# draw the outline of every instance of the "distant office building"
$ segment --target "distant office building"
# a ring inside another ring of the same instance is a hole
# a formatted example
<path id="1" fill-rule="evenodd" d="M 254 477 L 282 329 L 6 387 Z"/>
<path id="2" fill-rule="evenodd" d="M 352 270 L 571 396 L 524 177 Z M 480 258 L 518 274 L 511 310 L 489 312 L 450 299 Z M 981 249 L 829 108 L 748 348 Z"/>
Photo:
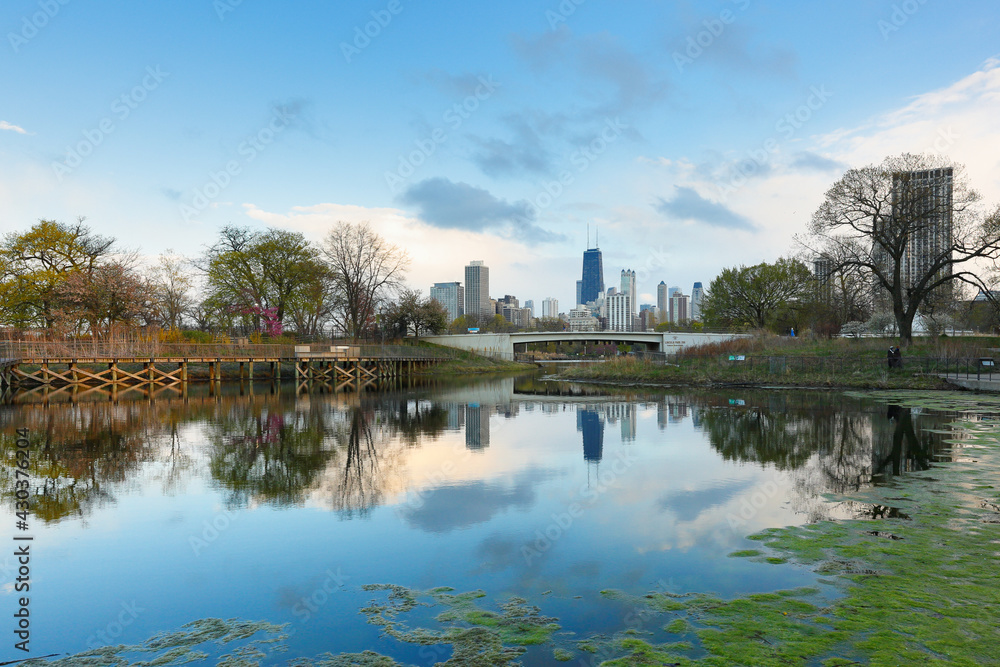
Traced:
<path id="1" fill-rule="evenodd" d="M 559 314 L 559 305 L 557 299 L 547 298 L 542 301 L 542 318 L 558 318 Z"/>
<path id="2" fill-rule="evenodd" d="M 576 280 L 576 305 L 579 305 L 583 303 L 583 280 Z"/>
<path id="3" fill-rule="evenodd" d="M 625 332 L 631 332 L 633 329 L 633 322 L 631 298 L 627 293 L 615 293 L 608 296 L 606 300 L 608 315 L 608 329 L 612 331 Z"/>
<path id="4" fill-rule="evenodd" d="M 636 277 L 635 272 L 629 269 L 621 271 L 620 292 L 627 294 L 630 298 L 630 305 L 632 309 L 631 314 L 636 315 L 637 300 L 636 285 Z"/>
<path id="5" fill-rule="evenodd" d="M 569 311 L 567 322 L 570 331 L 598 331 L 600 326 L 600 322 L 598 318 L 594 317 L 590 309 L 586 307 L 579 306 Z"/>
<path id="6" fill-rule="evenodd" d="M 657 287 L 657 316 L 662 321 L 666 321 L 668 312 L 668 287 L 662 280 Z"/>
<path id="7" fill-rule="evenodd" d="M 681 291 L 679 287 L 676 286 L 668 288 L 667 292 L 668 300 L 673 297 L 674 294 Z"/>
<path id="8" fill-rule="evenodd" d="M 448 320 L 449 324 L 459 317 L 464 314 L 465 300 L 464 287 L 458 282 L 448 282 L 444 283 L 434 283 L 430 289 L 430 298 L 437 301 L 444 307 L 448 314 Z"/>
<path id="9" fill-rule="evenodd" d="M 702 311 L 701 313 L 703 298 L 704 300 L 704 290 L 701 282 L 695 282 L 692 290 L 690 304 L 690 319 L 696 321 L 701 321 Z"/>
<path id="10" fill-rule="evenodd" d="M 670 299 L 670 303 L 669 322 L 677 324 L 682 323 L 690 319 L 688 311 L 689 303 L 689 297 L 678 291 L 673 293 Z"/>
<path id="11" fill-rule="evenodd" d="M 577 431 L 582 433 L 584 460 L 590 462 L 600 462 L 603 455 L 603 441 L 605 424 L 597 410 L 577 410 Z"/>
<path id="12" fill-rule="evenodd" d="M 529 309 L 531 312 L 531 317 L 534 317 L 535 310 L 534 301 L 532 300 L 528 300 L 524 302 L 523 307 Z"/>
<path id="13" fill-rule="evenodd" d="M 649 308 L 640 312 L 638 319 L 639 324 L 638 329 L 640 331 L 646 331 L 653 330 L 658 322 L 655 315 L 655 307 L 651 306 Z"/>
<path id="14" fill-rule="evenodd" d="M 490 304 L 489 289 L 489 269 L 485 266 L 483 261 L 472 261 L 465 268 L 465 314 L 477 316 L 488 319 L 494 314 Z"/>
<path id="15" fill-rule="evenodd" d="M 578 305 L 596 301 L 603 293 L 605 288 L 604 284 L 602 252 L 599 248 L 585 250 L 583 255 L 582 278 L 579 290 Z"/>

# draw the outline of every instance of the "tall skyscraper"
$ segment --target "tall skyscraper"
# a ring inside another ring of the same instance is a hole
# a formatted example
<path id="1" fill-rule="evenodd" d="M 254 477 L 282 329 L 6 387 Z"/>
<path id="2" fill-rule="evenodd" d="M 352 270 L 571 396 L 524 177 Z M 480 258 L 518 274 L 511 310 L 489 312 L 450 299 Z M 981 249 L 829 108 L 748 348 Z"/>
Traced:
<path id="1" fill-rule="evenodd" d="M 542 318 L 557 318 L 559 314 L 559 305 L 557 299 L 547 298 L 542 301 Z"/>
<path id="2" fill-rule="evenodd" d="M 583 305 L 582 296 L 583 281 L 578 279 L 576 282 L 576 305 Z"/>
<path id="3" fill-rule="evenodd" d="M 434 283 L 430 289 L 430 298 L 439 302 L 445 309 L 448 313 L 449 324 L 465 313 L 465 302 L 464 287 L 458 282 L 447 282 L 445 283 Z"/>
<path id="4" fill-rule="evenodd" d="M 695 282 L 692 290 L 690 304 L 690 319 L 696 321 L 701 321 L 701 309 L 704 296 L 704 291 L 702 282 Z"/>
<path id="5" fill-rule="evenodd" d="M 491 307 L 489 293 L 489 270 L 482 261 L 475 260 L 465 267 L 465 314 L 489 319 L 493 314 Z"/>
<path id="6" fill-rule="evenodd" d="M 627 294 L 630 298 L 630 304 L 632 309 L 631 314 L 635 316 L 637 305 L 636 280 L 635 272 L 629 269 L 621 271 L 620 292 Z"/>
<path id="7" fill-rule="evenodd" d="M 600 248 L 594 248 L 585 250 L 583 255 L 582 278 L 578 303 L 583 304 L 595 301 L 604 293 L 603 259 Z"/>
<path id="8" fill-rule="evenodd" d="M 533 300 L 526 300 L 523 305 L 524 308 L 530 310 L 530 316 L 533 317 L 535 316 L 535 308 Z"/>
<path id="9" fill-rule="evenodd" d="M 662 280 L 657 287 L 657 316 L 661 322 L 668 321 L 668 287 Z"/>

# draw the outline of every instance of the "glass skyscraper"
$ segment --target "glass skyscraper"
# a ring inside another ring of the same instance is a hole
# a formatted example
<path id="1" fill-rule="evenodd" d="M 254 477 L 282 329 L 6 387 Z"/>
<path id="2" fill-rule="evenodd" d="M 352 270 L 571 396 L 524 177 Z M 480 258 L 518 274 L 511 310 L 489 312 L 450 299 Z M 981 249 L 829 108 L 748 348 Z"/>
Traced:
<path id="1" fill-rule="evenodd" d="M 583 257 L 581 292 L 579 302 L 584 304 L 595 301 L 604 294 L 605 288 L 604 284 L 602 252 L 599 248 L 585 250 Z"/>

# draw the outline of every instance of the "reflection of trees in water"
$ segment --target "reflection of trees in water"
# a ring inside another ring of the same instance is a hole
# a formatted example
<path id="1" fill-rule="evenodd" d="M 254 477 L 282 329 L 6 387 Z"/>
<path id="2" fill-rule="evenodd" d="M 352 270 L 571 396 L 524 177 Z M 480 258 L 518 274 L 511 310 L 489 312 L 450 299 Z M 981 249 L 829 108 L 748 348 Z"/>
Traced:
<path id="1" fill-rule="evenodd" d="M 2 418 L 4 432 L 0 439 L 0 448 L 4 461 L 13 461 L 17 428 L 28 428 L 31 444 L 33 492 L 32 514 L 46 522 L 55 522 L 72 515 L 85 516 L 93 508 L 115 502 L 114 490 L 133 481 L 142 464 L 154 458 L 155 448 L 150 446 L 151 431 L 160 428 L 144 417 L 145 405 L 95 403 L 74 405 L 26 406 L 4 410 Z M 0 472 L 3 500 L 13 508 L 13 468 L 7 464 Z"/>
<path id="2" fill-rule="evenodd" d="M 414 448 L 426 437 L 435 437 L 447 428 L 447 409 L 428 401 L 389 395 L 362 397 L 355 395 L 312 396 L 302 402 L 290 394 L 246 396 L 206 396 L 184 399 L 11 405 L 0 410 L 0 456 L 13 463 L 16 427 L 28 427 L 32 443 L 32 474 L 36 496 L 32 510 L 46 522 L 74 515 L 85 515 L 95 508 L 114 502 L 123 489 L 159 482 L 165 493 L 177 493 L 195 472 L 195 464 L 205 458 L 212 478 L 227 494 L 231 507 L 264 502 L 278 505 L 301 504 L 321 490 L 322 504 L 347 513 L 365 512 L 383 500 L 396 477 L 399 443 Z M 0 471 L 1 499 L 14 509 L 12 466 L 4 465 Z M 203 424 L 207 443 L 188 441 L 189 425 Z"/>
<path id="3" fill-rule="evenodd" d="M 827 518 L 834 509 L 820 497 L 825 493 L 848 494 L 905 471 L 927 469 L 932 455 L 942 447 L 942 436 L 929 430 L 943 427 L 948 416 L 922 414 L 917 425 L 910 411 L 893 406 L 889 410 L 846 397 L 821 394 L 782 394 L 769 396 L 759 402 L 750 401 L 744 406 L 711 405 L 702 412 L 702 425 L 712 445 L 727 460 L 768 464 L 791 475 L 795 496 L 791 502 L 812 521 Z M 893 508 L 876 508 L 848 502 L 845 506 L 851 514 L 892 515 Z"/>

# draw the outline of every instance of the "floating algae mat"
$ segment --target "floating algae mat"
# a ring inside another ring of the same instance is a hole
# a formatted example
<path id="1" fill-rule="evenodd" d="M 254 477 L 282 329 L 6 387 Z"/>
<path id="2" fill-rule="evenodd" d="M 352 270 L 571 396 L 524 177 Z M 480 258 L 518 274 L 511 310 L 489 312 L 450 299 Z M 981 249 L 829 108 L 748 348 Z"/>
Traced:
<path id="1" fill-rule="evenodd" d="M 951 425 L 951 441 L 965 445 L 948 461 L 921 472 L 893 478 L 889 484 L 837 499 L 897 508 L 900 512 L 877 521 L 853 520 L 767 530 L 750 537 L 758 547 L 729 554 L 778 567 L 809 567 L 819 574 L 819 586 L 725 599 L 699 593 L 595 591 L 595 597 L 623 614 L 624 631 L 598 635 L 570 632 L 544 610 L 551 596 L 531 601 L 516 597 L 492 600 L 481 591 L 457 592 L 446 587 L 423 591 L 382 584 L 364 586 L 372 601 L 359 611 L 369 623 L 380 628 L 388 648 L 420 647 L 422 664 L 469 665 L 512 665 L 520 662 L 625 665 L 814 665 L 830 667 L 860 664 L 889 665 L 967 665 L 1000 664 L 1000 493 L 1000 423 L 982 417 L 1000 413 L 1000 400 L 965 394 L 929 394 L 925 392 L 881 392 L 874 397 L 899 407 L 945 410 L 969 416 Z M 37 659 L 24 665 L 280 665 L 297 667 L 390 666 L 399 664 L 395 658 L 373 652 L 303 657 L 285 655 L 283 627 L 210 619 L 135 646 L 113 647 L 52 662 Z"/>

